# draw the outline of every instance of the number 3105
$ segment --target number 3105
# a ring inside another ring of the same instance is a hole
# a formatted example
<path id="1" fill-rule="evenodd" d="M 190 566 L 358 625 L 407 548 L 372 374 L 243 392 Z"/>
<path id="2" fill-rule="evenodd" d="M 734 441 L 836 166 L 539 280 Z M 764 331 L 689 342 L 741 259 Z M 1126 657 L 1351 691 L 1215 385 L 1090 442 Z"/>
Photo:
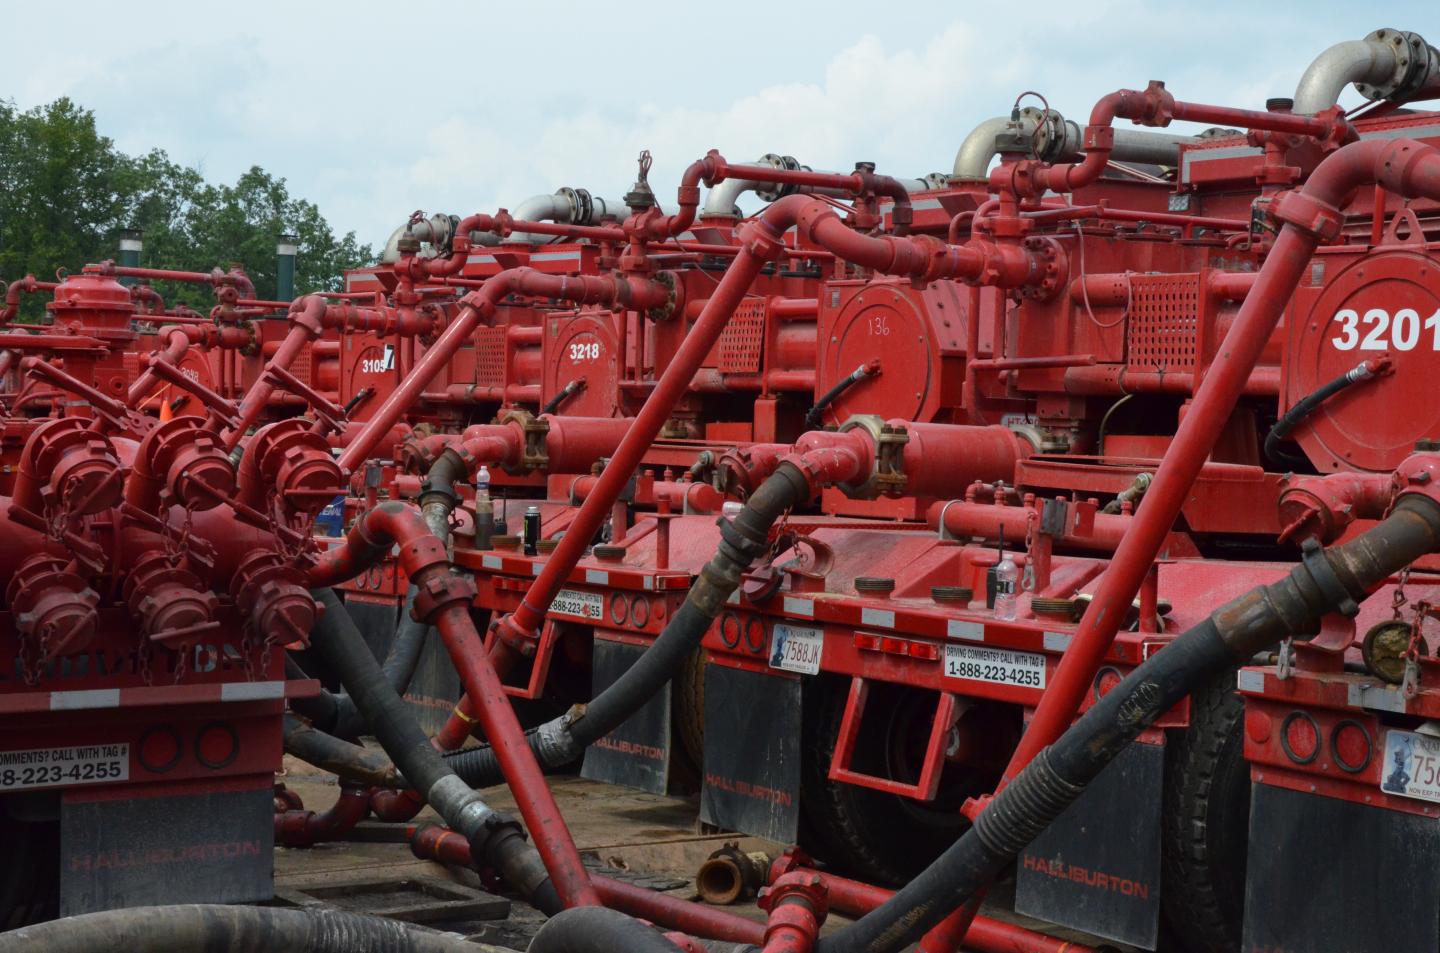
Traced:
<path id="1" fill-rule="evenodd" d="M 1368 309 L 1362 315 L 1354 309 L 1342 309 L 1335 314 L 1334 320 L 1340 323 L 1340 333 L 1330 340 L 1338 350 L 1347 351 L 1357 348 L 1363 351 L 1409 351 L 1414 349 L 1420 341 L 1422 331 L 1428 331 L 1431 350 L 1440 352 L 1440 309 L 1422 321 L 1417 310 L 1406 308 L 1392 314 L 1384 309 Z"/>

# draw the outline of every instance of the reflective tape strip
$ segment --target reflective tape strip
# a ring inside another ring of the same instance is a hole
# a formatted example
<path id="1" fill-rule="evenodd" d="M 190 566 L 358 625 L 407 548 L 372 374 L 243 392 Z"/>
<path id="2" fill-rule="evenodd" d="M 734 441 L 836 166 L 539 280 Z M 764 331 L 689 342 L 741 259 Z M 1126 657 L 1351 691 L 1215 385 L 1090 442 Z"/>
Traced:
<path id="1" fill-rule="evenodd" d="M 893 629 L 895 624 L 895 615 L 893 611 L 868 608 L 862 608 L 861 619 L 862 625 L 884 627 Z"/>
<path id="2" fill-rule="evenodd" d="M 1071 637 L 1069 633 L 1053 632 L 1047 631 L 1043 633 L 1043 646 L 1047 651 L 1062 652 L 1066 651 L 1069 647 L 1071 643 Z"/>
<path id="3" fill-rule="evenodd" d="M 283 681 L 264 681 L 262 682 L 240 682 L 222 684 L 220 693 L 222 702 L 233 702 L 266 700 L 284 698 L 285 686 Z"/>
<path id="4" fill-rule="evenodd" d="M 53 692 L 50 697 L 50 711 L 107 708 L 120 707 L 120 690 L 116 688 L 108 689 L 84 690 Z"/>
<path id="5" fill-rule="evenodd" d="M 783 607 L 784 612 L 788 614 L 804 616 L 813 618 L 814 614 L 814 603 L 809 600 L 801 599 L 788 596 L 784 598 Z"/>
<path id="6" fill-rule="evenodd" d="M 585 581 L 590 584 L 605 586 L 609 586 L 609 575 L 608 571 L 587 569 L 585 572 Z"/>
<path id="7" fill-rule="evenodd" d="M 486 569 L 500 570 L 502 567 L 502 562 L 501 558 L 497 556 L 486 555 L 482 557 L 482 567 Z"/>
<path id="8" fill-rule="evenodd" d="M 951 638 L 955 638 L 970 641 L 984 641 L 985 637 L 983 624 L 977 622 L 958 620 L 947 620 L 947 635 Z"/>

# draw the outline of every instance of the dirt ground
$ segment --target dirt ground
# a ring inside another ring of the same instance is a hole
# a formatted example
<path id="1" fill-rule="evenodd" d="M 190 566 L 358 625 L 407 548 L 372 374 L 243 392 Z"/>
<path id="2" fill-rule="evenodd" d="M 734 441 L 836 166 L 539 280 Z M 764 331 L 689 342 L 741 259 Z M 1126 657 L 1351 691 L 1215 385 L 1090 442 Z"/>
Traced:
<path id="1" fill-rule="evenodd" d="M 484 891 L 475 873 L 415 858 L 404 840 L 406 824 L 389 825 L 368 821 L 349 840 L 302 849 L 276 848 L 275 870 L 277 899 L 283 903 L 325 904 L 363 912 L 392 915 L 463 934 L 481 944 L 522 951 L 544 917 L 513 896 L 498 900 Z M 569 776 L 556 778 L 551 786 L 583 857 L 608 875 L 686 899 L 698 898 L 693 879 L 702 863 L 723 844 L 738 841 L 742 850 L 779 854 L 782 846 L 755 838 L 698 831 L 696 799 L 659 796 Z M 284 782 L 311 810 L 322 810 L 334 802 L 338 790 L 333 777 L 287 756 Z M 1034 927 L 1040 926 L 1007 910 L 1008 890 L 994 890 L 984 912 L 989 916 Z M 499 786 L 482 792 L 487 804 L 519 815 L 508 789 Z M 765 918 L 752 899 L 726 908 L 731 912 L 763 922 Z M 827 920 L 824 932 L 838 930 L 850 921 L 834 913 Z M 427 808 L 416 822 L 437 819 Z M 1063 938 L 1084 943 L 1083 935 L 1066 933 Z"/>

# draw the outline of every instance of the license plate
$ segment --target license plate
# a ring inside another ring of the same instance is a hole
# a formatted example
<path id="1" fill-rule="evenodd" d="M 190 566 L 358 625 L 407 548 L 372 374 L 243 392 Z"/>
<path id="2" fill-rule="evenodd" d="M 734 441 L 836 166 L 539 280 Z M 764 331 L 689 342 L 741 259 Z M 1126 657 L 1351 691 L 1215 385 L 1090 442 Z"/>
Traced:
<path id="1" fill-rule="evenodd" d="M 575 590 L 563 589 L 555 596 L 550 608 L 550 613 L 572 616 L 588 621 L 600 621 L 602 617 L 603 597 L 599 594 Z"/>
<path id="2" fill-rule="evenodd" d="M 0 791 L 12 791 L 34 788 L 106 783 L 128 780 L 129 774 L 129 743 L 8 751 L 0 751 Z"/>
<path id="3" fill-rule="evenodd" d="M 822 630 L 777 623 L 773 628 L 770 661 L 770 667 L 798 673 L 814 675 L 819 673 L 823 653 L 824 639 Z"/>
<path id="4" fill-rule="evenodd" d="M 1046 677 L 1045 656 L 997 648 L 946 644 L 944 654 L 944 675 L 949 678 L 1040 689 L 1045 687 Z"/>
<path id="5" fill-rule="evenodd" d="M 1440 803 L 1440 738 L 1399 730 L 1391 730 L 1386 733 L 1384 759 L 1381 771 L 1380 789 L 1385 793 Z"/>

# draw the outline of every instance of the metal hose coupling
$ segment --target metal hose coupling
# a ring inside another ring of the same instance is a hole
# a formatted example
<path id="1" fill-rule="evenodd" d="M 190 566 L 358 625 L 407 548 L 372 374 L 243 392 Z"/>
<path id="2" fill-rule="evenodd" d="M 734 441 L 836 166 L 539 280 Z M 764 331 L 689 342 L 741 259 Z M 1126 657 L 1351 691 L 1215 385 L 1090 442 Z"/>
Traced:
<path id="1" fill-rule="evenodd" d="M 1049 749 L 1045 749 L 1030 763 L 1012 783 L 1000 791 L 974 820 L 975 833 L 986 849 L 998 858 L 1007 858 L 1016 855 L 1050 825 L 1084 790 L 1084 785 L 1072 783 L 1061 777 L 1050 764 Z"/>

